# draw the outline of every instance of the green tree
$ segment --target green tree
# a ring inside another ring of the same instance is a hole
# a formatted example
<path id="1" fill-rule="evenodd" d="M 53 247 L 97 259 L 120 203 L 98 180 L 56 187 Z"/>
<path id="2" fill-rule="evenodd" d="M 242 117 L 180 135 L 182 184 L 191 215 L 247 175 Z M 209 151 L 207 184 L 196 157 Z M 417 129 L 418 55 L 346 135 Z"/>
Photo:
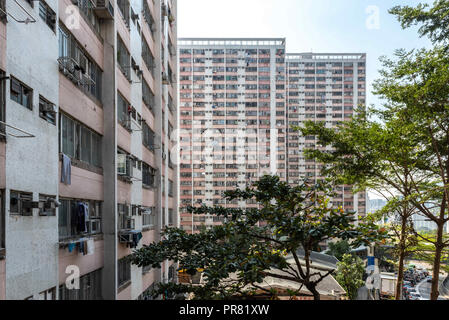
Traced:
<path id="1" fill-rule="evenodd" d="M 334 242 L 330 242 L 328 245 L 328 251 L 325 253 L 334 256 L 339 260 L 341 261 L 342 260 L 344 255 L 350 253 L 351 251 L 351 246 L 348 241 L 342 240 L 340 241 Z"/>
<path id="2" fill-rule="evenodd" d="M 362 259 L 356 256 L 349 254 L 344 254 L 341 261 L 337 264 L 338 268 L 336 274 L 336 279 L 341 286 L 345 289 L 350 300 L 356 300 L 357 296 L 358 289 L 362 287 L 365 283 L 364 284 L 363 278 L 365 271 L 364 263 Z"/>
<path id="3" fill-rule="evenodd" d="M 395 15 L 403 28 L 408 28 L 415 25 L 420 25 L 419 32 L 420 36 L 428 36 L 432 42 L 436 44 L 445 44 L 449 49 L 449 30 L 447 27 L 449 24 L 449 0 L 436 0 L 432 7 L 428 4 L 419 4 L 415 7 L 409 6 L 396 6 L 390 10 L 390 13 Z"/>
<path id="4" fill-rule="evenodd" d="M 329 203 L 330 186 L 323 182 L 311 185 L 305 183 L 298 186 L 292 186 L 275 176 L 265 176 L 246 189 L 226 192 L 226 198 L 229 202 L 239 199 L 243 201 L 252 200 L 259 204 L 259 208 L 225 208 L 220 206 L 212 207 L 190 207 L 189 211 L 195 214 L 224 217 L 225 221 L 223 225 L 214 227 L 210 230 L 204 230 L 197 234 L 188 234 L 179 229 L 169 228 L 164 231 L 163 240 L 136 251 L 131 257 L 131 261 L 138 266 L 149 266 L 160 268 L 162 262 L 166 260 L 177 262 L 180 269 L 185 270 L 192 275 L 200 269 L 204 270 L 204 284 L 197 286 L 185 284 L 160 284 L 158 292 L 183 293 L 193 293 L 196 299 L 224 299 L 249 296 L 254 293 L 254 289 L 245 289 L 249 286 L 264 291 L 269 295 L 274 295 L 273 291 L 267 290 L 258 285 L 267 277 L 271 277 L 296 282 L 300 287 L 304 286 L 311 292 L 316 300 L 321 299 L 316 286 L 333 271 L 323 273 L 312 270 L 310 256 L 313 249 L 326 240 L 337 238 L 351 241 L 355 245 L 367 244 L 385 236 L 372 221 L 360 221 L 356 227 L 353 213 L 344 211 L 340 208 L 330 208 Z M 290 258 L 294 263 L 286 262 Z"/>

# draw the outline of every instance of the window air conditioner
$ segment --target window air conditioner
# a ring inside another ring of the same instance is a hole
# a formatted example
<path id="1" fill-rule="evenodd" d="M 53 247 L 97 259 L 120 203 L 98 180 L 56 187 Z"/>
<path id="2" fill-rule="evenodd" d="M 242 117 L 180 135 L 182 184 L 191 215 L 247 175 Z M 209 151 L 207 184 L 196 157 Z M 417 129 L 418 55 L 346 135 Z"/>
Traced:
<path id="1" fill-rule="evenodd" d="M 120 243 L 131 243 L 133 241 L 132 236 L 132 234 L 120 234 L 119 239 L 120 237 Z"/>
<path id="2" fill-rule="evenodd" d="M 43 110 L 41 111 L 52 113 L 57 113 L 57 109 L 56 105 L 50 104 L 44 104 L 42 108 Z"/>

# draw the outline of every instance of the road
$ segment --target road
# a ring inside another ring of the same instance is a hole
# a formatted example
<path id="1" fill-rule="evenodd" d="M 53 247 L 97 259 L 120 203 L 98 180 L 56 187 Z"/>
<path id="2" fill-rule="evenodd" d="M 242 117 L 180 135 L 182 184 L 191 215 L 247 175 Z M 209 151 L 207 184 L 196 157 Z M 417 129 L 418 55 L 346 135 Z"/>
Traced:
<path id="1" fill-rule="evenodd" d="M 431 288 L 431 283 L 428 283 L 427 280 L 424 280 L 416 286 L 416 289 L 419 294 L 426 300 L 430 300 Z M 444 298 L 440 296 L 438 300 L 449 300 L 448 298 Z M 440 279 L 440 286 L 443 281 L 445 279 Z"/>

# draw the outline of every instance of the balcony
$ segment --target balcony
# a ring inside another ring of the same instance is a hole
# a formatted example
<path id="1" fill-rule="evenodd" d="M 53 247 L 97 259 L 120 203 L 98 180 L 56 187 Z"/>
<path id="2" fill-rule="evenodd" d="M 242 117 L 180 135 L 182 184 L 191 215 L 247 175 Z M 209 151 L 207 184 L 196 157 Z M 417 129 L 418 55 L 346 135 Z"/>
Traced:
<path id="1" fill-rule="evenodd" d="M 102 19 L 113 19 L 114 17 L 114 8 L 110 0 L 96 0 L 96 5 L 93 10 L 97 16 L 98 17 Z"/>

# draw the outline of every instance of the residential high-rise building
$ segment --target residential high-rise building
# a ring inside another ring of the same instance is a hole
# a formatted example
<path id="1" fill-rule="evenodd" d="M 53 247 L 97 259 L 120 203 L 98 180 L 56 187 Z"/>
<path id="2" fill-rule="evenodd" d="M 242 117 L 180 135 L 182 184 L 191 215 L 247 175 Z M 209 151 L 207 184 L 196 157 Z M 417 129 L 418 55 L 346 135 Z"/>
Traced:
<path id="1" fill-rule="evenodd" d="M 160 239 L 163 226 L 178 225 L 178 167 L 170 151 L 176 149 L 176 140 L 171 137 L 178 126 L 177 109 L 177 0 L 86 0 L 0 1 L 0 299 L 146 299 L 154 284 L 174 280 L 175 267 L 167 262 L 160 271 L 136 267 L 125 259 L 133 249 Z"/>
<path id="2" fill-rule="evenodd" d="M 320 173 L 322 168 L 321 164 L 312 159 L 306 159 L 304 155 L 304 149 L 318 148 L 316 137 L 312 136 L 303 137 L 300 133 L 292 128 L 301 126 L 306 121 L 323 122 L 327 128 L 335 128 L 339 123 L 350 120 L 358 106 L 366 105 L 366 54 L 346 54 L 336 53 L 326 54 L 308 53 L 292 54 L 288 53 L 286 58 L 287 82 L 287 97 L 288 137 L 287 150 L 288 167 L 287 174 L 289 184 L 297 184 L 306 179 L 313 182 L 323 178 Z M 335 186 L 336 195 L 332 200 L 332 204 L 349 211 L 354 211 L 361 215 L 366 215 L 366 192 L 361 192 L 354 195 L 352 186 Z"/>
<path id="3" fill-rule="evenodd" d="M 317 148 L 316 137 L 303 137 L 291 127 L 300 126 L 305 120 L 324 121 L 327 127 L 334 127 L 340 122 L 349 120 L 357 106 L 365 104 L 366 81 L 365 77 L 366 63 L 366 54 L 285 54 L 286 39 L 227 39 L 185 38 L 179 39 L 180 95 L 180 193 L 181 227 L 188 232 L 198 232 L 202 225 L 209 227 L 220 222 L 219 218 L 193 215 L 187 212 L 186 207 L 192 205 L 223 205 L 229 207 L 255 206 L 255 203 L 227 203 L 222 197 L 223 191 L 243 187 L 265 174 L 276 174 L 283 180 L 295 185 L 306 179 L 313 182 L 320 178 L 320 164 L 304 158 L 304 147 Z M 353 194 L 351 186 L 337 186 L 337 195 L 332 201 L 334 205 L 364 215 L 366 211 L 365 193 Z"/>
<path id="4" fill-rule="evenodd" d="M 221 222 L 218 217 L 194 216 L 186 212 L 185 208 L 190 205 L 224 205 L 228 207 L 253 206 L 257 204 L 237 202 L 227 203 L 222 197 L 225 190 L 243 188 L 250 182 L 265 174 L 276 174 L 285 180 L 286 168 L 285 143 L 286 139 L 285 72 L 285 39 L 179 39 L 180 57 L 180 187 L 181 227 L 188 232 L 197 232 L 202 224 L 208 227 Z"/>

